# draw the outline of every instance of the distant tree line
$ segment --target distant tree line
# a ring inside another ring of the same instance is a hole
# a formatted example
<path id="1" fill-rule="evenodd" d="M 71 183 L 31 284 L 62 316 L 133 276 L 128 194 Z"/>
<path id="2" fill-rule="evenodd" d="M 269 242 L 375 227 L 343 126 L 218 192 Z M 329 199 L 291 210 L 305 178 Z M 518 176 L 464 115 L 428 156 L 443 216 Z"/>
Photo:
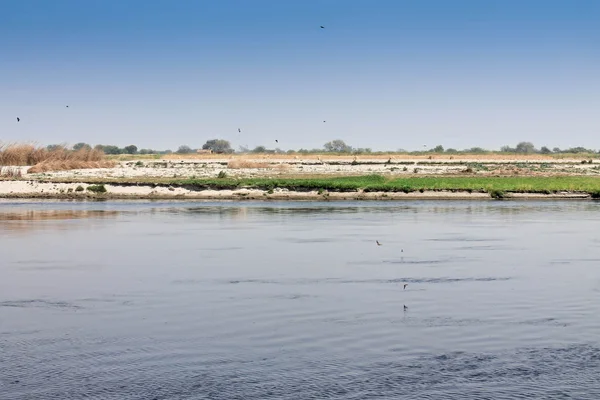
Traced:
<path id="1" fill-rule="evenodd" d="M 182 144 L 176 151 L 168 150 L 156 150 L 145 148 L 139 149 L 134 144 L 121 148 L 115 145 L 104 145 L 98 144 L 93 147 L 89 144 L 83 142 L 75 144 L 72 148 L 73 150 L 92 149 L 102 150 L 105 154 L 111 155 L 128 154 L 133 155 L 138 154 L 142 155 L 153 154 L 188 154 L 195 153 L 199 150 L 209 150 L 217 154 L 230 154 L 235 152 L 229 141 L 222 139 L 210 139 L 198 149 Z M 356 148 L 346 144 L 342 139 L 335 139 L 324 144 L 322 148 L 290 150 L 285 151 L 279 148 L 269 149 L 265 146 L 261 145 L 251 149 L 245 146 L 240 146 L 238 153 L 296 154 L 326 153 L 357 154 L 369 154 L 374 153 L 371 148 Z M 506 145 L 501 147 L 499 153 L 532 154 L 557 154 L 600 153 L 599 151 L 582 147 L 575 147 L 564 149 L 556 147 L 552 149 L 546 146 L 536 148 L 532 142 L 520 142 L 514 147 Z M 449 148 L 445 149 L 441 144 L 437 146 L 419 151 L 407 151 L 399 148 L 395 153 L 418 154 L 430 153 L 439 154 L 476 154 L 497 153 L 497 151 L 476 147 L 460 150 Z M 46 147 L 50 150 L 63 146 L 61 145 L 50 145 Z M 389 150 L 375 153 L 390 153 Z"/>

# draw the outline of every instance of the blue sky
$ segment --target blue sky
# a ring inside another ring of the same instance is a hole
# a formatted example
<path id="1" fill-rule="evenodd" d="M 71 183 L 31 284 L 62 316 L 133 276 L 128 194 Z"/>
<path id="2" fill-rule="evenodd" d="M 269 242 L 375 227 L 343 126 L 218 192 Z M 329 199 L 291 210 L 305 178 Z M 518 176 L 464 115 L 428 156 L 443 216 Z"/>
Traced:
<path id="1" fill-rule="evenodd" d="M 174 149 L 183 144 L 198 148 L 209 138 L 225 138 L 237 145 L 276 147 L 275 138 L 282 149 L 320 147 L 326 142 L 339 137 L 354 147 L 421 149 L 423 145 L 462 148 L 476 146 L 495 148 L 527 139 L 538 145 L 600 147 L 600 1 L 591 0 L 197 0 L 0 0 L 0 141 L 36 141 L 42 143 L 136 144 L 140 148 Z"/>

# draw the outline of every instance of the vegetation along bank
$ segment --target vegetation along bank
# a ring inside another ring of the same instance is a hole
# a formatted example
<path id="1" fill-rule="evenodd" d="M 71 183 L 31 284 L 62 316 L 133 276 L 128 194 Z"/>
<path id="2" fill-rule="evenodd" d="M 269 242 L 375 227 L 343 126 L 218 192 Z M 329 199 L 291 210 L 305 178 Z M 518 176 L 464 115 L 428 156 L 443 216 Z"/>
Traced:
<path id="1" fill-rule="evenodd" d="M 148 199 L 172 198 L 179 199 L 259 199 L 322 200 L 343 200 L 450 199 L 568 198 L 587 199 L 600 199 L 600 177 L 594 176 L 429 176 L 393 177 L 378 175 L 316 177 L 279 177 L 235 178 L 224 174 L 215 178 L 186 179 L 176 178 L 97 178 L 32 180 L 20 179 L 5 179 L 0 182 L 0 198 L 70 198 L 93 199 L 127 198 Z"/>

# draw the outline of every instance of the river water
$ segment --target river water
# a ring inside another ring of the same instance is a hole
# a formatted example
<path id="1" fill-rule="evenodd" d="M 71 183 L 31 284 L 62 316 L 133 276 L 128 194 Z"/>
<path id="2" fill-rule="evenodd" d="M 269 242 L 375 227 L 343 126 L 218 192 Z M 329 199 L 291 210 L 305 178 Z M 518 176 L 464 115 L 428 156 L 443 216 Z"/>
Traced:
<path id="1" fill-rule="evenodd" d="M 128 202 L 4 201 L 0 201 L 0 398 L 4 400 L 29 399 L 331 399 L 600 399 L 600 203 L 584 201 L 537 201 L 275 202 Z"/>

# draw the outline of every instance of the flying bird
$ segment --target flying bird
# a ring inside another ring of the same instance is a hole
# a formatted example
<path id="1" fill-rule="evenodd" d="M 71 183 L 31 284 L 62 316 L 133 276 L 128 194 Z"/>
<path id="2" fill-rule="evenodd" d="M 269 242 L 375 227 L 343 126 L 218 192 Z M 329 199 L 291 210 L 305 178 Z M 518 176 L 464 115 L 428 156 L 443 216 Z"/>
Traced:
<path id="1" fill-rule="evenodd" d="M 241 129 L 239 128 L 238 127 L 238 132 L 241 133 Z"/>
<path id="2" fill-rule="evenodd" d="M 278 143 L 278 140 L 276 138 L 275 142 Z"/>
<path id="3" fill-rule="evenodd" d="M 68 104 L 67 106 L 66 104 L 66 108 L 69 108 Z"/>
<path id="4" fill-rule="evenodd" d="M 320 26 L 321 30 L 322 29 L 326 28 L 324 26 Z"/>
<path id="5" fill-rule="evenodd" d="M 20 120 L 20 118 L 19 117 L 16 118 L 17 120 L 18 123 Z"/>
<path id="6" fill-rule="evenodd" d="M 403 290 L 405 290 L 408 284 L 404 284 L 403 286 Z"/>
<path id="7" fill-rule="evenodd" d="M 405 304 L 404 307 L 404 311 L 408 310 L 408 308 Z"/>
<path id="8" fill-rule="evenodd" d="M 325 121 L 327 120 L 323 120 L 323 123 L 327 122 Z"/>
<path id="9" fill-rule="evenodd" d="M 377 239 L 376 242 L 379 247 L 380 246 L 382 245 Z"/>

